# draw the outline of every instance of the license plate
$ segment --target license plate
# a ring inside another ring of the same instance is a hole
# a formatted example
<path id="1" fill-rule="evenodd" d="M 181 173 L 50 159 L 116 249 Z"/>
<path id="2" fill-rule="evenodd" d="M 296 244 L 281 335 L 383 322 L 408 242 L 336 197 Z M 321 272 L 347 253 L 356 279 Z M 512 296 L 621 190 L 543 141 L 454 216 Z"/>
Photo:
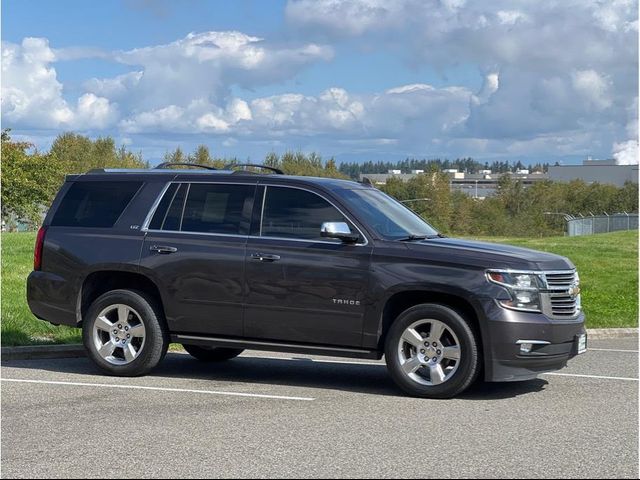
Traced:
<path id="1" fill-rule="evenodd" d="M 587 350 L 587 336 L 586 334 L 582 334 L 578 336 L 578 354 L 582 354 L 586 352 Z"/>

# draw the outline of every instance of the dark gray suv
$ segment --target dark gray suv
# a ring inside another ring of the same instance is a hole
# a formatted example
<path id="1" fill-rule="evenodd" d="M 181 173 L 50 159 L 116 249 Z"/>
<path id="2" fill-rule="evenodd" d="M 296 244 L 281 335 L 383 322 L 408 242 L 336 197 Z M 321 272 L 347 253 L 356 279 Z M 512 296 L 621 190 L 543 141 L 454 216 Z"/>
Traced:
<path id="1" fill-rule="evenodd" d="M 180 342 L 191 355 L 204 362 L 234 359 L 244 348 L 373 359 L 385 357 L 391 377 L 403 391 L 419 397 L 446 398 L 459 394 L 479 377 L 489 381 L 522 381 L 565 366 L 569 359 L 586 350 L 586 335 L 580 301 L 579 277 L 572 263 L 564 257 L 515 247 L 446 238 L 410 210 L 372 186 L 349 181 L 225 170 L 211 171 L 173 170 L 168 167 L 152 170 L 100 170 L 68 177 L 56 198 L 37 236 L 34 270 L 28 278 L 28 303 L 34 315 L 49 322 L 82 328 L 85 346 L 91 359 L 106 373 L 123 376 L 144 375 L 161 362 L 170 342 Z"/>

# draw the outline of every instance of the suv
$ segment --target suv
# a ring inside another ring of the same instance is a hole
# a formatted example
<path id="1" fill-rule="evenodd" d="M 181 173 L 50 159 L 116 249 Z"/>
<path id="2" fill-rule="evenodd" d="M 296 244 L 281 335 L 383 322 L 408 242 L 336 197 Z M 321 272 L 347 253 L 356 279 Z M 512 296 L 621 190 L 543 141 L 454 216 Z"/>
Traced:
<path id="1" fill-rule="evenodd" d="M 459 394 L 480 376 L 487 381 L 526 380 L 565 366 L 569 359 L 586 350 L 586 334 L 580 302 L 579 276 L 569 259 L 527 249 L 444 237 L 407 207 L 370 185 L 343 180 L 254 173 L 244 170 L 176 170 L 166 165 L 152 170 L 95 170 L 86 174 L 68 176 L 37 234 L 34 268 L 28 279 L 28 303 L 33 314 L 51 323 L 81 328 L 88 355 L 103 371 L 115 376 L 145 375 L 163 359 L 170 342 L 181 343 L 192 356 L 203 361 L 226 361 L 249 349 L 372 359 L 385 358 L 391 376 L 400 388 L 414 397 L 447 398 Z"/>

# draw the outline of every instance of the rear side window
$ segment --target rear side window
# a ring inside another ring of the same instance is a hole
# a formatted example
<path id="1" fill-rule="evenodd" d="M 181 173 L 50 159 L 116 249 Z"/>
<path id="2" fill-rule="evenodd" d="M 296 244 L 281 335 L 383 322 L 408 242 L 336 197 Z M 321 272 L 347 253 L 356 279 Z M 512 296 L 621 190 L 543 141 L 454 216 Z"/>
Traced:
<path id="1" fill-rule="evenodd" d="M 321 227 L 324 222 L 345 222 L 350 225 L 352 232 L 354 227 L 336 208 L 317 194 L 304 190 L 282 187 L 267 187 L 261 231 L 261 236 L 324 241 L 332 241 L 321 236 Z"/>
<path id="2" fill-rule="evenodd" d="M 180 229 L 180 222 L 182 215 L 188 184 L 172 184 L 165 193 L 150 223 L 149 228 L 153 230 L 167 230 L 176 231 Z"/>
<path id="3" fill-rule="evenodd" d="M 248 235 L 250 226 L 255 186 L 247 185 L 219 184 L 195 184 L 190 184 L 182 220 L 181 231 L 240 235 Z"/>
<path id="4" fill-rule="evenodd" d="M 174 197 L 179 186 L 179 184 L 171 184 L 167 189 L 156 209 L 153 217 L 149 225 L 149 229 L 156 230 L 161 229 L 163 223 L 169 207 Z"/>
<path id="5" fill-rule="evenodd" d="M 112 227 L 140 188 L 143 183 L 130 181 L 114 182 L 77 182 L 73 183 L 65 195 L 52 220 L 52 226 L 84 227 L 107 228 Z"/>

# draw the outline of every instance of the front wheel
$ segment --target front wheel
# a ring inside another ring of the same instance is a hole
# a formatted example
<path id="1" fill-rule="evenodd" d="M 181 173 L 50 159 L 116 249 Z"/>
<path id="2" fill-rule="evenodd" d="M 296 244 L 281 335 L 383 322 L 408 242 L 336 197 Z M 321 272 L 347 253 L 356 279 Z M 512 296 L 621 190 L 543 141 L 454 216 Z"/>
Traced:
<path id="1" fill-rule="evenodd" d="M 385 345 L 385 357 L 391 377 L 402 390 L 413 396 L 428 398 L 452 398 L 468 388 L 476 379 L 480 370 L 480 356 L 477 339 L 470 326 L 461 315 L 446 306 L 434 304 L 425 304 L 412 307 L 401 314 L 396 320 L 388 333 Z"/>

